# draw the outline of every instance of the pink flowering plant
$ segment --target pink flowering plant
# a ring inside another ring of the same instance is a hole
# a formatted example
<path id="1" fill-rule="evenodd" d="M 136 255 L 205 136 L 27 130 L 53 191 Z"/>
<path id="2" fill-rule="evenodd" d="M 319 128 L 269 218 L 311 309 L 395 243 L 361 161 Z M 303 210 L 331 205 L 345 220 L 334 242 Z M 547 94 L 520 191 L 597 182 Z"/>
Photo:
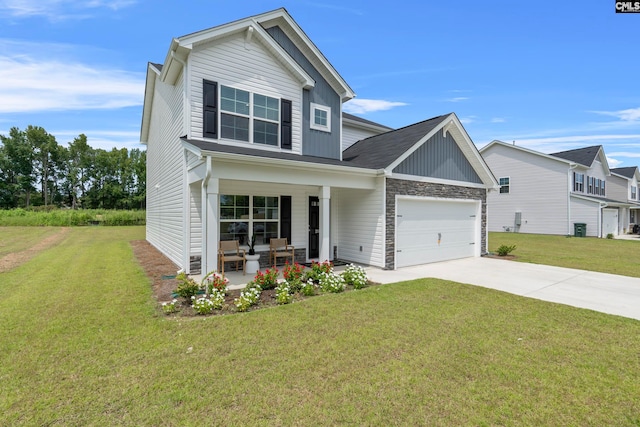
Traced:
<path id="1" fill-rule="evenodd" d="M 271 269 L 268 269 L 263 273 L 259 270 L 254 278 L 253 282 L 257 285 L 263 290 L 274 289 L 278 284 L 278 278 L 279 270 L 275 267 Z"/>
<path id="2" fill-rule="evenodd" d="M 329 261 L 325 261 L 320 263 L 313 261 L 312 265 L 310 270 L 306 272 L 306 281 L 311 280 L 315 283 L 319 283 L 322 277 L 327 274 L 333 274 L 333 263 Z"/>
<path id="3" fill-rule="evenodd" d="M 205 289 L 207 294 L 211 294 L 215 291 L 221 292 L 222 294 L 226 294 L 228 282 L 230 281 L 220 274 L 214 271 L 212 271 L 205 276 L 202 281 L 202 288 Z"/>
<path id="4" fill-rule="evenodd" d="M 297 292 L 301 289 L 303 282 L 303 277 L 304 275 L 303 268 L 300 264 L 296 263 L 292 265 L 287 262 L 285 265 L 283 272 L 283 276 L 288 285 L 292 292 Z"/>

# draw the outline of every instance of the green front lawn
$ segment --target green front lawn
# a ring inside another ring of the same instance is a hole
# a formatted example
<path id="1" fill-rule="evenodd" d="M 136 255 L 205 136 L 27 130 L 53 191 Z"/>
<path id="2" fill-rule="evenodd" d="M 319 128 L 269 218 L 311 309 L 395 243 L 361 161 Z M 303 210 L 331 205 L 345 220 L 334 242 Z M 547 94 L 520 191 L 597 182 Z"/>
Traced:
<path id="1" fill-rule="evenodd" d="M 478 287 L 430 279 L 378 286 L 343 294 L 329 294 L 283 306 L 227 316 L 186 318 L 163 316 L 153 298 L 148 281 L 134 260 L 128 240 L 144 238 L 143 227 L 73 228 L 61 245 L 46 251 L 15 270 L 0 275 L 0 425 L 162 425 L 173 426 L 208 425 L 593 425 L 640 426 L 640 321 L 529 299 Z"/>
<path id="2" fill-rule="evenodd" d="M 19 226 L 13 227 L 0 227 L 0 258 L 11 253 L 20 252 L 33 246 L 42 240 L 59 232 L 61 228 L 55 227 L 23 227 Z"/>
<path id="3" fill-rule="evenodd" d="M 637 255 L 640 251 L 640 242 L 627 240 L 603 239 L 588 237 L 582 238 L 559 236 L 511 233 L 494 232 L 489 234 L 489 252 L 495 252 L 500 245 L 513 245 L 517 247 L 511 254 L 516 256 L 517 261 L 588 270 L 634 277 L 640 277 L 640 259 Z"/>

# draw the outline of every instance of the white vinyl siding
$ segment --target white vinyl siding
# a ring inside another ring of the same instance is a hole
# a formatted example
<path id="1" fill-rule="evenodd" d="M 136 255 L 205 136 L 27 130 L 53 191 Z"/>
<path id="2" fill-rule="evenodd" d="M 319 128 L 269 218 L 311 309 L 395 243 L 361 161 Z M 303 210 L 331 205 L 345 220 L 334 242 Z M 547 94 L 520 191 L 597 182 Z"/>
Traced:
<path id="1" fill-rule="evenodd" d="M 488 208 L 488 231 L 517 231 L 525 233 L 566 235 L 567 231 L 567 210 L 569 181 L 569 169 L 568 164 L 524 151 L 499 145 L 494 145 L 482 153 L 485 160 L 496 177 L 510 177 L 510 193 L 501 195 L 498 191 L 490 191 L 487 198 Z M 522 212 L 520 227 L 516 227 L 515 219 L 516 212 Z"/>
<path id="2" fill-rule="evenodd" d="M 338 247 L 338 258 L 346 260 L 380 267 L 384 267 L 384 231 L 385 227 L 384 210 L 384 199 L 383 180 L 379 179 L 380 185 L 376 190 L 353 190 L 337 188 L 332 188 L 332 251 L 334 245 Z"/>
<path id="3" fill-rule="evenodd" d="M 196 47 L 189 57 L 191 113 L 190 118 L 191 129 L 190 138 L 201 138 L 203 133 L 203 112 L 202 108 L 203 86 L 203 80 L 216 81 L 220 85 L 228 86 L 250 92 L 281 99 L 292 100 L 292 152 L 301 154 L 302 92 L 301 84 L 290 74 L 283 67 L 263 46 L 258 40 L 247 44 L 242 35 L 232 36 L 222 42 Z"/>
<path id="4" fill-rule="evenodd" d="M 341 144 L 342 152 L 348 148 L 356 142 L 363 139 L 380 134 L 382 132 L 376 132 L 362 129 L 343 124 L 342 135 L 342 146 Z"/>
<path id="5" fill-rule="evenodd" d="M 181 75 L 174 86 L 163 83 L 157 77 L 150 122 L 150 131 L 147 147 L 147 211 L 146 234 L 147 240 L 159 249 L 178 266 L 183 267 L 184 235 L 185 201 L 183 195 L 184 187 L 184 158 L 183 149 L 179 137 L 184 134 L 183 123 L 183 80 Z"/>
<path id="6" fill-rule="evenodd" d="M 599 203 L 572 197 L 571 200 L 571 211 L 572 217 L 571 226 L 572 228 L 570 234 L 574 235 L 574 223 L 585 223 L 587 228 L 586 235 L 592 237 L 598 237 L 599 227 Z"/>
<path id="7" fill-rule="evenodd" d="M 192 256 L 196 255 L 200 256 L 202 253 L 202 197 L 201 182 L 190 185 L 190 255 Z"/>

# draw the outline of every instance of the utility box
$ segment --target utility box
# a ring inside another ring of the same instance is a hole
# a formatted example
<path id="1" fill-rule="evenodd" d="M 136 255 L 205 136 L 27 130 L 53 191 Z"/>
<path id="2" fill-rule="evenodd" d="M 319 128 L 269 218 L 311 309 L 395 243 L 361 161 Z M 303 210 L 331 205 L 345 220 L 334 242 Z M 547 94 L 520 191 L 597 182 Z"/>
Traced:
<path id="1" fill-rule="evenodd" d="M 586 232 L 587 224 L 585 223 L 574 223 L 574 236 L 577 237 L 586 237 Z"/>
<path id="2" fill-rule="evenodd" d="M 515 225 L 517 226 L 521 226 L 522 220 L 522 212 L 515 212 Z"/>

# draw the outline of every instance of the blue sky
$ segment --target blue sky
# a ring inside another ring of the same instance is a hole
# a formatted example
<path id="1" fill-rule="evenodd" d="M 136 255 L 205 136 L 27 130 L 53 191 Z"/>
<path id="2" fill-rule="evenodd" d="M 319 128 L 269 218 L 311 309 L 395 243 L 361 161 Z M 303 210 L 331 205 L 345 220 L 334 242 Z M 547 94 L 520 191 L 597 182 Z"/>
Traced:
<path id="1" fill-rule="evenodd" d="M 307 1 L 123 0 L 0 0 L 0 134 L 6 135 L 11 127 L 42 126 L 62 144 L 85 132 L 92 147 L 109 149 L 113 147 L 144 148 L 138 141 L 147 61 L 162 62 L 173 38 L 284 6 L 358 95 L 355 100 L 345 104 L 345 110 L 391 127 L 400 127 L 455 111 L 478 148 L 496 138 L 547 153 L 592 145 L 604 145 L 611 167 L 640 165 L 640 14 L 615 14 L 615 2 L 607 0 L 514 2 L 505 0 L 409 1 L 382 2 L 375 0 L 338 1 L 330 0 Z"/>

